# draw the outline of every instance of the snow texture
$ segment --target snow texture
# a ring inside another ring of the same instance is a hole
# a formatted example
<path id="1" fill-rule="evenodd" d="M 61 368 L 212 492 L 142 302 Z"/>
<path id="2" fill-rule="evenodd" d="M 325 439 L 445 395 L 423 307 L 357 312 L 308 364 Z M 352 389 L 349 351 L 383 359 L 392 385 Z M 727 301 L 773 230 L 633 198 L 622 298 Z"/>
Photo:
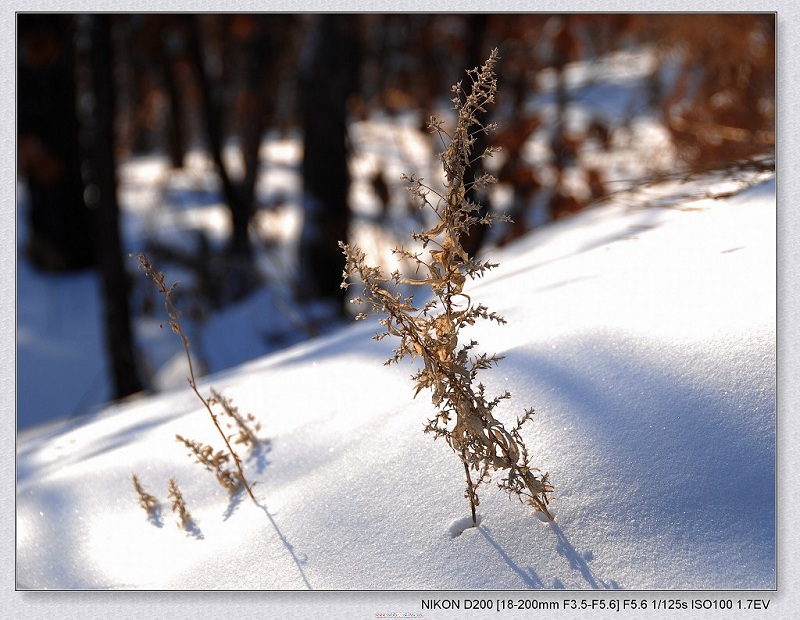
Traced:
<path id="1" fill-rule="evenodd" d="M 512 590 L 603 589 L 648 590 L 769 590 L 776 587 L 776 199 L 773 179 L 731 197 L 659 206 L 604 205 L 540 230 L 490 256 L 501 266 L 470 287 L 470 295 L 506 317 L 508 325 L 479 325 L 469 332 L 483 350 L 506 358 L 484 377 L 489 393 L 512 392 L 500 411 L 510 423 L 530 405 L 538 412 L 522 432 L 535 464 L 549 472 L 555 486 L 554 523 L 544 523 L 495 487 L 482 488 L 479 528 L 469 527 L 461 464 L 445 444 L 421 433 L 432 408 L 424 392 L 414 401 L 410 366 L 382 366 L 393 344 L 370 340 L 377 329 L 374 318 L 203 379 L 201 390 L 214 387 L 261 421 L 263 441 L 245 464 L 257 501 L 244 494 L 232 498 L 174 441 L 175 433 L 219 445 L 209 418 L 187 386 L 20 432 L 17 443 L 17 587 L 24 589 Z M 188 531 L 177 528 L 165 494 L 170 476 L 177 478 L 195 525 Z M 154 520 L 139 507 L 130 479 L 132 472 L 162 504 Z"/>

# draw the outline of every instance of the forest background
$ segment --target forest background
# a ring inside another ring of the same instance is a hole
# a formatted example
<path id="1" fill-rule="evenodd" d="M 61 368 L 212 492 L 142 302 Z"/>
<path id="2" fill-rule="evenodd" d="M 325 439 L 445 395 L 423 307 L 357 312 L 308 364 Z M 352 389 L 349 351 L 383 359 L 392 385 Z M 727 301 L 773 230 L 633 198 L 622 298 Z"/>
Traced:
<path id="1" fill-rule="evenodd" d="M 354 136 L 354 124 L 371 118 L 391 122 L 434 142 L 425 125 L 432 114 L 447 114 L 449 87 L 497 47 L 500 51 L 498 104 L 482 120 L 499 124 L 492 143 L 502 149 L 488 164 L 499 181 L 493 193 L 476 196 L 487 209 L 506 211 L 515 223 L 472 235 L 468 251 L 476 255 L 485 244 L 504 245 L 534 229 L 636 186 L 710 170 L 775 167 L 775 14 L 547 14 L 543 13 L 409 14 L 18 14 L 17 21 L 17 161 L 20 186 L 20 257 L 56 282 L 66 274 L 95 270 L 100 283 L 107 378 L 88 378 L 66 413 L 77 416 L 101 402 L 159 388 L 156 375 L 164 360 L 148 358 L 136 320 L 159 312 L 155 297 L 128 254 L 144 251 L 159 268 L 181 280 L 181 306 L 198 333 L 211 315 L 267 287 L 276 300 L 275 329 L 264 335 L 263 352 L 321 333 L 349 317 L 340 278 L 344 263 L 337 244 L 367 225 L 392 239 L 420 226 L 419 215 L 405 193 L 399 172 Z M 133 231 L 121 224 L 135 181 L 119 172 L 123 163 L 145 159 L 157 162 L 158 188 L 146 225 Z M 210 235 L 206 222 L 181 227 L 180 237 L 164 218 L 167 203 L 191 207 L 223 206 L 218 235 Z M 633 90 L 608 82 L 602 58 L 646 48 L 646 64 L 630 67 L 640 78 Z M 613 155 L 655 126 L 664 136 L 659 146 L 632 167 Z M 303 149 L 289 162 L 270 157 L 266 143 L 295 137 Z M 300 185 L 270 185 L 263 180 L 283 166 L 295 168 Z M 25 399 L 18 401 L 18 425 L 41 422 L 46 414 L 27 408 Z M 580 88 L 570 83 L 570 66 L 586 67 Z M 409 137 L 394 140 L 402 162 Z"/>

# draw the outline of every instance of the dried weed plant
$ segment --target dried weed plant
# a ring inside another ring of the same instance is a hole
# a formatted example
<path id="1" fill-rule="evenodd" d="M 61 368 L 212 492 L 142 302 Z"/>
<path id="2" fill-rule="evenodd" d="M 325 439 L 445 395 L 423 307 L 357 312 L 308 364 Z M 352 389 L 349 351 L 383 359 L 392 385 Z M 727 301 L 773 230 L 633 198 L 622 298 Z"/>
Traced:
<path id="1" fill-rule="evenodd" d="M 241 484 L 241 480 L 237 473 L 227 467 L 230 460 L 230 454 L 222 450 L 218 450 L 215 452 L 213 447 L 209 445 L 185 438 L 179 434 L 176 434 L 176 441 L 184 444 L 189 450 L 190 455 L 195 457 L 196 461 L 214 474 L 221 486 L 231 493 L 235 493 Z"/>
<path id="2" fill-rule="evenodd" d="M 234 435 L 230 436 L 235 444 L 240 444 L 245 446 L 250 449 L 254 449 L 260 444 L 256 434 L 261 428 L 255 417 L 250 413 L 243 415 L 239 413 L 238 407 L 234 406 L 231 400 L 219 393 L 214 387 L 210 388 L 211 397 L 208 402 L 213 405 L 218 403 L 222 409 L 223 414 L 233 420 L 225 425 L 230 429 L 235 426 L 238 432 Z"/>
<path id="3" fill-rule="evenodd" d="M 422 389 L 429 389 L 438 412 L 425 426 L 424 431 L 444 439 L 459 457 L 464 467 L 467 485 L 465 496 L 470 502 L 473 526 L 477 525 L 478 488 L 491 480 L 492 472 L 499 470 L 507 473 L 498 486 L 552 520 L 548 496 L 553 490 L 548 476 L 532 466 L 529 452 L 519 432 L 535 413 L 529 408 L 510 431 L 493 415 L 497 404 L 511 397 L 508 392 L 491 399 L 486 396 L 484 385 L 477 381 L 478 373 L 497 364 L 502 356 L 474 352 L 477 341 L 459 343 L 459 331 L 481 319 L 503 324 L 505 320 L 482 304 L 477 303 L 463 290 L 467 279 L 479 278 L 497 265 L 488 261 L 478 262 L 464 250 L 460 239 L 475 225 L 489 225 L 496 220 L 509 220 L 503 216 L 480 214 L 481 206 L 466 198 L 469 189 L 486 187 L 496 180 L 486 173 L 468 185 L 464 174 L 475 160 L 492 155 L 495 149 L 489 148 L 473 160 L 472 150 L 476 134 L 493 130 L 493 125 L 482 125 L 476 118 L 495 97 L 496 87 L 494 68 L 498 59 L 497 49 L 493 51 L 484 65 L 466 72 L 472 84 L 468 92 L 460 83 L 453 86 L 456 126 L 452 136 L 444 129 L 443 122 L 432 117 L 429 126 L 446 144 L 441 160 L 445 175 L 445 186 L 441 193 L 426 185 L 421 177 L 405 177 L 408 189 L 422 208 L 429 207 L 439 218 L 431 229 L 411 235 L 422 245 L 423 252 L 411 252 L 398 247 L 394 253 L 416 265 L 416 278 L 403 277 L 397 270 L 387 277 L 380 268 L 367 265 L 363 251 L 356 246 L 340 243 L 346 259 L 342 288 L 360 280 L 364 292 L 352 302 L 368 304 L 374 312 L 384 315 L 379 322 L 386 331 L 375 336 L 377 341 L 389 335 L 399 338 L 400 343 L 386 364 L 396 363 L 406 357 L 421 360 L 423 367 L 412 377 L 416 385 L 415 397 Z M 428 287 L 433 294 L 431 300 L 420 307 L 414 306 L 413 297 L 396 292 L 402 285 Z"/>
<path id="4" fill-rule="evenodd" d="M 142 485 L 136 474 L 132 474 L 132 482 L 139 499 L 139 504 L 147 513 L 149 518 L 154 522 L 159 522 L 159 509 L 160 507 L 157 498 L 147 492 Z"/>
<path id="5" fill-rule="evenodd" d="M 170 477 L 168 483 L 168 498 L 172 500 L 171 508 L 173 512 L 177 513 L 178 517 L 178 526 L 183 529 L 187 529 L 192 520 L 191 515 L 187 508 L 186 503 L 174 477 Z"/>
<path id="6" fill-rule="evenodd" d="M 212 396 L 208 398 L 204 397 L 197 386 L 189 342 L 181 323 L 180 313 L 174 303 L 172 295 L 177 283 L 167 286 L 164 274 L 153 267 L 144 254 L 135 255 L 147 275 L 154 281 L 165 300 L 165 307 L 170 327 L 180 337 L 185 351 L 189 373 L 187 378 L 189 385 L 208 413 L 225 444 L 227 452 L 219 451 L 215 452 L 211 446 L 201 444 L 176 435 L 176 439 L 186 445 L 201 464 L 214 473 L 222 486 L 233 494 L 242 484 L 252 500 L 256 501 L 253 493 L 244 473 L 241 459 L 233 448 L 230 440 L 220 424 L 219 415 L 214 410 L 213 405 L 221 403 L 225 414 L 233 417 L 239 426 L 247 425 L 245 421 L 231 405 L 229 400 L 220 396 L 218 392 L 212 390 Z M 224 465 L 233 461 L 235 471 L 228 470 Z M 248 428 L 249 435 L 254 436 Z"/>

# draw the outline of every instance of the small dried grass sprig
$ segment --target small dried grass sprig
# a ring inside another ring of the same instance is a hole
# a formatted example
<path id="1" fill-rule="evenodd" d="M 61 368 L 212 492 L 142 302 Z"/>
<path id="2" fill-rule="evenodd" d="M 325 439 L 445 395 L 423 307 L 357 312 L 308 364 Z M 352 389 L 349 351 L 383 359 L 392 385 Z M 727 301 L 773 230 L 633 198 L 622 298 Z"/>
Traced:
<path id="1" fill-rule="evenodd" d="M 220 450 L 215 452 L 212 446 L 188 439 L 176 433 L 176 441 L 183 443 L 190 450 L 190 455 L 194 456 L 197 462 L 214 474 L 221 486 L 231 493 L 235 493 L 242 483 L 242 479 L 236 471 L 230 470 L 227 466 L 230 460 L 230 454 Z"/>
<path id="2" fill-rule="evenodd" d="M 138 503 L 148 514 L 149 518 L 152 520 L 157 520 L 158 518 L 159 503 L 156 497 L 147 492 L 142 485 L 136 474 L 132 474 L 132 482 L 139 499 Z"/>
<path id="3" fill-rule="evenodd" d="M 233 443 L 243 445 L 250 449 L 254 449 L 260 444 L 256 433 L 261 430 L 261 426 L 251 412 L 244 415 L 240 414 L 237 406 L 233 405 L 232 400 L 222 395 L 215 388 L 210 389 L 211 397 L 208 403 L 215 404 L 219 404 L 222 409 L 223 414 L 229 418 L 232 422 L 226 425 L 228 429 L 235 427 L 238 432 L 234 435 L 229 436 Z"/>
<path id="4" fill-rule="evenodd" d="M 192 519 L 191 515 L 187 508 L 186 503 L 174 477 L 170 477 L 168 483 L 168 498 L 172 500 L 171 510 L 178 515 L 178 526 L 183 529 L 187 529 Z"/>

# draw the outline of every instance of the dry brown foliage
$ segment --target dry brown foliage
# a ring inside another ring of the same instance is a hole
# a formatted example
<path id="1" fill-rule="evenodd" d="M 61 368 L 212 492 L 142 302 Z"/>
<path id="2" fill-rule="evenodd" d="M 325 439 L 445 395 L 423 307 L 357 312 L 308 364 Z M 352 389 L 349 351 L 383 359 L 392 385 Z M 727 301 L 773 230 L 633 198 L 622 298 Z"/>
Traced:
<path id="1" fill-rule="evenodd" d="M 132 474 L 132 482 L 139 499 L 139 504 L 148 514 L 151 519 L 156 520 L 159 503 L 157 498 L 147 492 L 144 488 L 136 475 L 137 474 Z"/>
<path id="2" fill-rule="evenodd" d="M 190 455 L 195 457 L 196 461 L 215 475 L 220 485 L 233 494 L 242 482 L 242 480 L 236 472 L 227 468 L 230 458 L 230 454 L 221 450 L 214 451 L 214 447 L 193 440 L 187 439 L 176 433 L 176 441 L 183 443 L 190 450 Z"/>
<path id="3" fill-rule="evenodd" d="M 234 444 L 240 444 L 252 449 L 256 447 L 259 443 L 256 433 L 262 428 L 251 412 L 245 415 L 240 414 L 237 406 L 234 406 L 231 400 L 219 393 L 214 387 L 210 388 L 211 398 L 209 398 L 209 404 L 219 404 L 224 415 L 232 420 L 225 426 L 229 429 L 235 426 L 238 432 L 234 435 L 228 437 L 232 440 Z"/>
<path id="4" fill-rule="evenodd" d="M 492 471 L 502 470 L 507 474 L 499 486 L 552 519 L 547 507 L 552 487 L 547 476 L 531 465 L 529 454 L 519 430 L 534 414 L 530 408 L 510 431 L 493 415 L 497 404 L 511 396 L 508 392 L 492 399 L 486 397 L 484 385 L 477 381 L 478 373 L 497 364 L 502 357 L 473 352 L 477 344 L 473 339 L 460 344 L 459 336 L 462 329 L 482 319 L 504 324 L 505 320 L 482 304 L 476 302 L 463 290 L 468 279 L 478 278 L 497 265 L 488 261 L 478 262 L 463 249 L 461 239 L 474 224 L 489 225 L 502 216 L 480 215 L 480 206 L 466 198 L 470 186 L 465 183 L 465 173 L 473 161 L 472 147 L 478 132 L 489 132 L 495 127 L 481 125 L 475 116 L 494 100 L 496 85 L 494 70 L 498 55 L 495 49 L 484 65 L 467 72 L 472 86 L 466 91 L 460 82 L 453 87 L 457 123 L 452 136 L 446 132 L 441 121 L 431 117 L 430 127 L 447 145 L 440 158 L 445 175 L 444 192 L 438 192 L 425 184 L 421 178 L 407 177 L 408 187 L 422 208 L 431 208 L 439 219 L 429 230 L 411 235 L 428 251 L 415 253 L 399 248 L 394 252 L 415 265 L 417 277 L 405 277 L 396 271 L 388 277 L 377 267 L 368 266 L 361 248 L 341 243 L 346 259 L 343 288 L 358 280 L 363 286 L 363 294 L 352 301 L 368 304 L 374 312 L 384 315 L 379 322 L 386 331 L 376 336 L 379 340 L 389 335 L 399 338 L 400 343 L 387 363 L 395 363 L 406 357 L 421 361 L 423 367 L 413 377 L 416 387 L 415 397 L 422 389 L 429 389 L 438 412 L 425 427 L 425 432 L 444 439 L 462 461 L 467 479 L 466 497 L 470 500 L 473 525 L 477 525 L 478 487 L 490 480 Z M 399 289 L 403 285 L 427 287 L 433 293 L 432 300 L 419 307 L 414 305 L 413 297 L 390 291 Z M 487 174 L 476 179 L 472 186 L 481 187 L 493 183 L 494 178 Z M 492 156 L 491 147 L 477 157 Z"/>
<path id="5" fill-rule="evenodd" d="M 172 501 L 172 511 L 178 514 L 178 521 L 177 523 L 180 528 L 186 529 L 190 523 L 192 518 L 187 508 L 185 501 L 174 477 L 170 477 L 168 483 L 168 496 Z"/>
<path id="6" fill-rule="evenodd" d="M 256 500 L 243 471 L 241 459 L 234 450 L 227 435 L 222 428 L 212 405 L 220 401 L 222 397 L 216 392 L 212 392 L 212 398 L 205 398 L 200 392 L 196 382 L 189 341 L 183 329 L 179 312 L 173 301 L 172 295 L 177 283 L 167 286 L 164 274 L 153 267 L 143 253 L 136 256 L 141 266 L 158 287 L 165 300 L 165 307 L 170 327 L 181 339 L 186 355 L 189 373 L 187 380 L 194 393 L 202 403 L 211 418 L 227 449 L 227 455 L 221 452 L 215 453 L 211 447 L 177 436 L 178 440 L 183 442 L 189 448 L 199 461 L 215 474 L 222 485 L 231 492 L 238 488 L 239 482 L 244 486 L 252 500 Z M 222 469 L 221 463 L 227 462 L 229 456 L 232 460 L 236 469 L 236 474 Z M 231 410 L 230 401 L 226 400 L 227 406 L 223 405 L 226 413 Z M 240 417 L 233 416 L 238 421 L 242 421 Z M 225 456 L 224 461 L 218 454 Z"/>

